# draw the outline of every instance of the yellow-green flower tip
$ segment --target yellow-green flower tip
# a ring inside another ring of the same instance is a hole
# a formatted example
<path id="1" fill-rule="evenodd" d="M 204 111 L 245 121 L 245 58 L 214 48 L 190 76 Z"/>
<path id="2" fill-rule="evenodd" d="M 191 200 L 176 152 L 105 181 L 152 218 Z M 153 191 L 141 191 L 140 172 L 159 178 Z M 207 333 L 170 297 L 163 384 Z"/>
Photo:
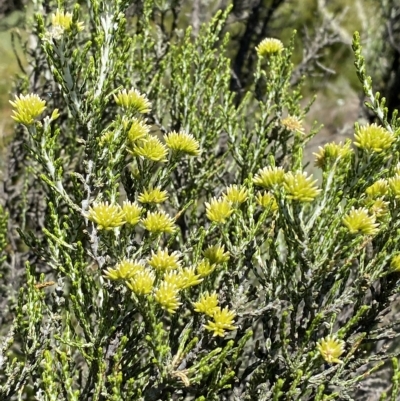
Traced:
<path id="1" fill-rule="evenodd" d="M 283 184 L 287 194 L 287 198 L 290 199 L 301 202 L 311 202 L 317 197 L 321 190 L 316 187 L 315 184 L 317 180 L 312 181 L 312 176 L 308 177 L 306 172 L 299 172 L 289 172 L 285 174 Z"/>
<path id="2" fill-rule="evenodd" d="M 207 259 L 203 259 L 196 267 L 196 271 L 200 276 L 201 277 L 206 277 L 208 276 L 216 269 L 217 265 L 215 264 L 211 264 L 209 260 Z"/>
<path id="3" fill-rule="evenodd" d="M 161 308 L 167 311 L 172 314 L 176 312 L 176 310 L 181 304 L 179 301 L 179 289 L 174 285 L 170 283 L 164 281 L 160 283 L 160 287 L 156 290 L 154 294 L 154 298 L 156 302 L 160 304 Z"/>
<path id="4" fill-rule="evenodd" d="M 253 182 L 257 185 L 262 187 L 266 189 L 271 189 L 283 183 L 285 175 L 283 168 L 279 167 L 275 167 L 267 166 L 259 171 L 253 179 Z"/>
<path id="5" fill-rule="evenodd" d="M 179 273 L 180 273 L 181 283 L 179 287 L 181 289 L 185 289 L 196 285 L 202 282 L 203 278 L 198 274 L 196 274 L 195 268 L 184 268 L 186 269 L 182 269 Z"/>
<path id="6" fill-rule="evenodd" d="M 179 152 L 184 153 L 191 156 L 196 156 L 200 154 L 199 146 L 199 142 L 193 137 L 193 135 L 182 132 L 178 133 L 174 131 L 164 136 L 165 142 L 168 148 L 175 152 Z"/>
<path id="7" fill-rule="evenodd" d="M 288 130 L 293 132 L 297 132 L 303 134 L 304 134 L 304 128 L 302 124 L 302 122 L 298 117 L 294 116 L 287 116 L 287 117 L 281 120 L 281 124 Z"/>
<path id="8" fill-rule="evenodd" d="M 379 179 L 374 183 L 370 186 L 365 191 L 369 198 L 375 199 L 376 198 L 384 197 L 389 191 L 389 184 L 387 180 L 383 179 Z"/>
<path id="9" fill-rule="evenodd" d="M 145 189 L 144 192 L 139 195 L 138 200 L 142 203 L 152 203 L 156 204 L 161 203 L 167 200 L 168 199 L 168 195 L 167 191 L 163 190 L 162 190 L 158 187 L 150 189 L 149 190 Z"/>
<path id="10" fill-rule="evenodd" d="M 175 270 L 181 268 L 181 263 L 179 260 L 180 254 L 175 251 L 170 254 L 167 249 L 163 250 L 162 249 L 158 249 L 157 253 L 152 252 L 150 259 L 148 260 L 148 264 L 156 270 L 161 271 Z"/>
<path id="11" fill-rule="evenodd" d="M 150 132 L 150 126 L 146 125 L 144 121 L 134 118 L 131 123 L 130 129 L 129 130 L 127 134 L 128 139 L 131 145 L 134 146 L 138 140 L 143 139 L 149 136 Z"/>
<path id="12" fill-rule="evenodd" d="M 12 118 L 16 121 L 22 124 L 27 125 L 33 125 L 34 121 L 46 108 L 46 102 L 39 97 L 38 95 L 34 94 L 29 94 L 27 95 L 22 95 L 15 97 L 14 101 L 9 101 L 14 108 Z"/>
<path id="13" fill-rule="evenodd" d="M 225 250 L 223 246 L 217 245 L 212 245 L 214 246 L 209 246 L 203 253 L 204 257 L 208 259 L 211 264 L 218 264 L 226 262 L 230 259 L 230 255 L 229 252 L 225 252 Z"/>
<path id="14" fill-rule="evenodd" d="M 374 123 L 366 126 L 356 127 L 355 140 L 354 144 L 358 147 L 368 152 L 374 152 L 379 153 L 391 147 L 392 143 L 396 140 L 394 134 L 390 132 L 383 127 L 379 126 Z"/>
<path id="15" fill-rule="evenodd" d="M 129 110 L 136 111 L 143 114 L 148 113 L 151 109 L 151 104 L 147 97 L 139 92 L 139 91 L 135 89 L 131 89 L 128 91 L 125 89 L 121 91 L 116 95 L 114 95 L 114 99 L 117 105 L 125 110 Z"/>
<path id="16" fill-rule="evenodd" d="M 61 28 L 61 29 L 66 31 L 70 29 L 73 22 L 73 17 L 72 13 L 68 12 L 65 12 L 58 9 L 55 14 L 52 14 L 51 20 L 53 28 L 57 29 Z M 82 22 L 78 22 L 77 27 L 78 31 L 82 31 L 84 29 L 84 25 Z"/>
<path id="17" fill-rule="evenodd" d="M 263 192 L 258 192 L 256 196 L 256 201 L 261 207 L 266 208 L 264 209 L 270 208 L 271 211 L 274 212 L 278 210 L 278 205 L 275 198 L 271 193 L 265 191 Z"/>
<path id="18" fill-rule="evenodd" d="M 174 220 L 168 215 L 163 211 L 157 211 L 155 212 L 148 212 L 146 218 L 142 220 L 143 226 L 144 224 L 145 229 L 155 234 L 164 233 L 172 233 L 175 231 L 175 227 Z"/>
<path id="19" fill-rule="evenodd" d="M 232 204 L 227 199 L 223 198 L 215 199 L 217 198 L 212 198 L 209 203 L 207 202 L 205 203 L 206 209 L 206 215 L 209 220 L 216 223 L 225 223 L 228 218 L 230 217 L 233 212 Z"/>
<path id="20" fill-rule="evenodd" d="M 54 121 L 59 118 L 60 114 L 59 115 L 59 111 L 56 107 L 56 109 L 54 109 L 51 115 L 51 121 Z"/>
<path id="21" fill-rule="evenodd" d="M 167 162 L 167 157 L 168 151 L 164 144 L 162 144 L 158 138 L 154 136 L 149 135 L 145 139 L 141 140 L 138 144 L 134 145 L 132 153 L 137 156 L 156 162 Z"/>
<path id="22" fill-rule="evenodd" d="M 376 234 L 379 230 L 379 225 L 376 221 L 376 215 L 370 215 L 367 209 L 365 207 L 356 209 L 353 206 L 350 212 L 342 219 L 343 223 L 348 229 L 351 234 L 361 233 L 367 235 L 372 235 Z"/>
<path id="23" fill-rule="evenodd" d="M 256 51 L 259 57 L 264 57 L 275 54 L 279 54 L 284 48 L 283 44 L 279 39 L 271 38 L 264 38 L 266 39 L 262 40 L 256 48 Z"/>
<path id="24" fill-rule="evenodd" d="M 313 153 L 316 158 L 314 164 L 317 167 L 323 169 L 330 166 L 330 164 L 335 162 L 339 159 L 345 158 L 353 153 L 353 151 L 351 148 L 351 142 L 350 140 L 343 144 L 342 142 L 338 143 L 338 144 L 333 142 L 325 144 L 324 147 L 319 147 L 319 153 Z"/>
<path id="25" fill-rule="evenodd" d="M 386 216 L 389 212 L 389 202 L 384 201 L 382 198 L 378 198 L 373 201 L 369 206 L 369 212 L 373 215 L 379 218 Z"/>
<path id="26" fill-rule="evenodd" d="M 213 294 L 208 294 L 208 292 L 201 294 L 200 299 L 198 302 L 193 302 L 194 309 L 196 312 L 203 313 L 209 316 L 213 316 L 214 313 L 218 307 L 218 298 L 216 292 L 211 293 Z"/>
<path id="27" fill-rule="evenodd" d="M 96 223 L 99 230 L 110 230 L 120 226 L 125 223 L 125 217 L 124 213 L 119 205 L 115 204 L 108 204 L 108 202 L 100 202 L 94 204 L 89 210 L 88 219 Z"/>
<path id="28" fill-rule="evenodd" d="M 124 259 L 116 265 L 114 269 L 108 268 L 104 273 L 105 277 L 111 280 L 128 280 L 132 278 L 140 271 L 145 269 L 143 262 L 139 262 L 129 259 Z"/>
<path id="29" fill-rule="evenodd" d="M 338 358 L 343 354 L 345 345 L 344 341 L 338 339 L 331 335 L 321 340 L 317 343 L 317 349 L 324 360 L 330 364 L 338 363 L 339 364 L 343 362 Z"/>
<path id="30" fill-rule="evenodd" d="M 135 274 L 134 277 L 126 282 L 127 287 L 131 289 L 136 295 L 145 295 L 151 293 L 155 279 L 154 273 L 146 269 L 142 269 Z"/>
<path id="31" fill-rule="evenodd" d="M 208 324 L 203 326 L 208 330 L 213 332 L 213 336 L 217 336 L 224 337 L 226 330 L 236 330 L 236 326 L 232 325 L 235 317 L 235 313 L 233 311 L 229 311 L 228 308 L 221 309 L 220 307 L 216 307 L 213 311 L 212 318 L 213 316 L 213 321 L 208 321 Z"/>
<path id="32" fill-rule="evenodd" d="M 244 187 L 240 187 L 237 185 L 232 185 L 228 187 L 227 188 L 225 193 L 223 196 L 225 199 L 233 204 L 238 205 L 243 203 L 247 200 L 248 196 L 248 192 L 246 188 Z"/>
<path id="33" fill-rule="evenodd" d="M 125 222 L 133 226 L 137 224 L 140 220 L 142 209 L 143 208 L 136 203 L 132 203 L 128 201 L 124 201 L 122 208 L 123 213 Z"/>
<path id="34" fill-rule="evenodd" d="M 163 280 L 164 282 L 169 284 L 175 286 L 178 290 L 183 288 L 184 284 L 184 280 L 181 274 L 181 270 L 169 270 L 164 273 Z"/>

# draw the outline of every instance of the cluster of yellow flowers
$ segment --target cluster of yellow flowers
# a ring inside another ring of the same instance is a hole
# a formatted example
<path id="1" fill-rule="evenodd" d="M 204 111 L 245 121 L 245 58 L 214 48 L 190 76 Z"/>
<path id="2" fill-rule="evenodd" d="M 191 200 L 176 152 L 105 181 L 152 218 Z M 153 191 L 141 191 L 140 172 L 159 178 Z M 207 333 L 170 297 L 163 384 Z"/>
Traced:
<path id="1" fill-rule="evenodd" d="M 234 330 L 237 328 L 233 325 L 233 321 L 235 317 L 235 313 L 227 308 L 222 309 L 218 304 L 218 298 L 215 292 L 211 294 L 207 293 L 201 294 L 199 302 L 193 302 L 194 310 L 197 312 L 202 313 L 212 318 L 214 320 L 209 320 L 207 324 L 203 326 L 210 331 L 214 331 L 214 336 L 224 337 L 226 330 Z"/>
<path id="2" fill-rule="evenodd" d="M 155 135 L 150 134 L 151 127 L 147 125 L 145 119 L 133 117 L 130 122 L 130 126 L 127 132 L 128 145 L 128 150 L 132 155 L 155 162 L 166 162 L 169 148 L 174 154 L 181 155 L 197 156 L 200 154 L 199 143 L 192 135 L 185 132 L 171 132 L 163 136 L 164 143 Z M 124 90 L 113 96 L 116 104 L 126 111 L 136 112 L 142 114 L 148 113 L 151 109 L 151 104 L 147 97 L 135 89 Z"/>
<path id="3" fill-rule="evenodd" d="M 180 299 L 180 292 L 186 289 L 199 284 L 221 264 L 229 260 L 229 253 L 225 252 L 224 248 L 218 245 L 214 245 L 207 248 L 203 253 L 204 259 L 200 261 L 196 267 L 183 267 L 180 259 L 181 255 L 177 252 L 170 252 L 166 249 L 158 249 L 157 252 L 152 251 L 150 256 L 145 260 L 139 260 L 123 259 L 113 267 L 105 270 L 104 276 L 111 280 L 122 280 L 131 291 L 137 296 L 151 296 L 162 308 L 173 315 L 181 304 Z M 216 298 L 216 294 L 209 297 L 208 293 L 200 295 L 200 302 L 194 303 L 195 311 L 205 313 L 214 319 L 204 326 L 207 330 L 212 331 L 214 335 L 223 336 L 226 330 L 234 330 L 233 321 L 235 314 L 226 308 L 221 309 Z"/>
<path id="4" fill-rule="evenodd" d="M 315 186 L 317 180 L 312 180 L 312 177 L 308 177 L 306 172 L 286 172 L 280 167 L 267 166 L 259 171 L 253 179 L 253 183 L 260 187 L 269 190 L 275 190 L 282 187 L 285 189 L 287 198 L 295 201 L 304 202 L 311 202 L 322 191 Z M 231 185 L 221 197 L 217 198 L 213 198 L 208 202 L 205 203 L 207 218 L 213 222 L 223 224 L 233 214 L 234 210 L 248 199 L 248 190 L 243 186 Z M 265 191 L 256 193 L 256 201 L 261 207 L 266 208 L 274 212 L 278 209 L 278 205 L 274 196 L 271 192 Z"/>
<path id="5" fill-rule="evenodd" d="M 119 204 L 110 204 L 107 202 L 102 202 L 94 203 L 92 207 L 89 208 L 89 213 L 87 214 L 87 218 L 97 224 L 97 228 L 100 230 L 111 230 L 126 224 L 133 226 L 141 222 L 145 229 L 152 233 L 158 234 L 163 232 L 167 233 L 171 233 L 175 231 L 174 221 L 168 214 L 163 211 L 148 211 L 146 217 L 142 219 L 141 215 L 143 210 L 144 209 L 135 202 L 124 201 L 122 208 Z M 158 187 L 156 192 L 161 191 Z M 152 191 L 147 192 L 151 195 Z"/>
<path id="6" fill-rule="evenodd" d="M 246 201 L 248 197 L 248 190 L 244 187 L 239 187 L 236 185 L 232 185 L 227 188 L 225 193 L 219 198 L 213 198 L 208 202 L 205 203 L 206 209 L 206 214 L 208 219 L 213 222 L 218 223 L 225 223 L 227 219 L 231 216 L 234 211 L 234 208 L 237 207 Z"/>
<path id="7" fill-rule="evenodd" d="M 363 126 L 356 125 L 354 146 L 370 154 L 373 153 L 381 153 L 390 148 L 393 143 L 396 139 L 396 135 L 384 128 L 374 123 Z M 313 154 L 316 156 L 315 165 L 323 169 L 330 166 L 329 165 L 339 159 L 345 158 L 353 154 L 351 147 L 352 142 L 349 139 L 345 144 L 339 143 L 329 143 L 319 148 L 319 152 Z"/>
<path id="8" fill-rule="evenodd" d="M 365 189 L 365 193 L 366 197 L 363 199 L 364 205 L 363 207 L 357 209 L 353 207 L 347 215 L 343 219 L 344 224 L 352 234 L 359 233 L 366 235 L 375 235 L 379 230 L 379 222 L 387 216 L 388 216 L 389 210 L 389 199 L 395 200 L 400 199 L 400 165 L 394 168 L 394 175 L 388 179 L 381 178 Z"/>
<path id="9" fill-rule="evenodd" d="M 268 190 L 274 190 L 281 186 L 285 189 L 287 198 L 293 200 L 301 202 L 311 202 L 322 191 L 315 186 L 317 180 L 312 181 L 312 176 L 308 177 L 306 172 L 296 171 L 298 172 L 284 172 L 283 168 L 268 166 L 259 171 L 252 181 L 257 185 Z M 270 203 L 272 199 L 272 195 L 268 193 L 259 196 L 259 203 L 264 202 Z"/>

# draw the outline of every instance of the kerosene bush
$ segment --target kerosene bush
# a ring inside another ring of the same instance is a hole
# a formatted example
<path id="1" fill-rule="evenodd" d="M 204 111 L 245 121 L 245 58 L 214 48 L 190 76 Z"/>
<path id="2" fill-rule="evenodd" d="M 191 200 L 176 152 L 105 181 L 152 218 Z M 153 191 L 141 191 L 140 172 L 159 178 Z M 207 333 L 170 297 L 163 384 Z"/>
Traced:
<path id="1" fill-rule="evenodd" d="M 365 378 L 374 375 L 389 389 L 379 399 L 398 399 L 400 374 L 396 344 L 400 323 L 395 312 L 400 276 L 400 226 L 398 200 L 400 196 L 400 120 L 395 113 L 389 122 L 383 99 L 373 92 L 371 80 L 367 77 L 358 34 L 353 37 L 356 70 L 377 121 L 369 125 L 355 125 L 353 141 L 325 144 L 314 157 L 323 177 L 319 182 L 303 164 L 303 148 L 318 131 L 302 124 L 310 106 L 301 106 L 301 86 L 291 85 L 293 43 L 267 37 L 253 50 L 258 59 L 251 88 L 239 103 L 230 88 L 231 66 L 225 51 L 230 39 L 225 32 L 230 8 L 217 13 L 195 36 L 173 23 L 168 32 L 158 18 L 161 6 L 158 1 L 92 0 L 81 6 L 72 2 L 36 1 L 27 50 L 29 65 L 25 76 L 19 78 L 11 101 L 16 134 L 9 150 L 4 206 L 0 211 L 0 288 L 7 302 L 2 317 L 0 359 L 0 399 L 49 401 L 214 400 L 355 400 L 360 386 L 371 386 Z M 383 362 L 390 361 L 390 375 L 379 374 Z M 137 4 L 133 17 L 125 13 L 130 2 Z M 51 13 L 43 12 L 44 2 Z"/>

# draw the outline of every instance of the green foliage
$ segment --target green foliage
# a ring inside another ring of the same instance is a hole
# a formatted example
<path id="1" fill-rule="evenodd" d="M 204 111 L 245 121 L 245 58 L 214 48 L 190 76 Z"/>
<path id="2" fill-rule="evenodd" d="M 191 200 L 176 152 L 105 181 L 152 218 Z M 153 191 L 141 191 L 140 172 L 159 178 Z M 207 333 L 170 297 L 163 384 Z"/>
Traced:
<path id="1" fill-rule="evenodd" d="M 17 303 L 0 352 L 0 399 L 59 400 L 313 400 L 354 399 L 357 385 L 389 359 L 394 367 L 390 399 L 398 398 L 398 350 L 389 351 L 387 346 L 373 353 L 366 352 L 370 344 L 397 337 L 399 323 L 383 321 L 399 289 L 399 244 L 398 200 L 400 196 L 399 121 L 396 113 L 389 122 L 383 98 L 373 92 L 371 79 L 367 77 L 358 34 L 353 41 L 357 73 L 381 126 L 356 126 L 354 144 L 327 144 L 316 156 L 316 165 L 323 171 L 321 186 L 306 173 L 303 164 L 303 148 L 319 129 L 307 132 L 301 123 L 311 106 L 301 106 L 302 83 L 292 84 L 294 37 L 287 45 L 268 41 L 253 51 L 257 59 L 252 85 L 239 102 L 231 88 L 231 67 L 226 51 L 230 38 L 223 32 L 231 8 L 219 12 L 194 35 L 189 27 L 184 33 L 174 27 L 167 36 L 153 18 L 160 4 L 152 0 L 135 3 L 142 11 L 130 18 L 126 13 L 129 0 L 92 0 L 85 7 L 67 2 L 50 2 L 54 15 L 43 15 L 38 2 L 30 40 L 40 45 L 29 57 L 33 79 L 20 80 L 20 95 L 13 100 L 14 119 L 20 123 L 11 153 L 6 209 L 27 249 L 20 246 L 15 232 L 8 232 L 15 253 L 26 268 Z M 0 250 L 4 242 L 5 228 L 0 224 Z M 20 182 L 19 195 L 12 187 Z"/>

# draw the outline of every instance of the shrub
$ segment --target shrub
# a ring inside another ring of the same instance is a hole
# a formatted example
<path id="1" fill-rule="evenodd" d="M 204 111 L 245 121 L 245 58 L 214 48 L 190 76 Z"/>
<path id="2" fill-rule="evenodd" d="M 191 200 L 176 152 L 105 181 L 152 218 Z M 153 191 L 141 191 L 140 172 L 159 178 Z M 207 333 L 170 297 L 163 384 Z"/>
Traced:
<path id="1" fill-rule="evenodd" d="M 326 144 L 316 155 L 316 166 L 323 172 L 320 183 L 304 170 L 302 150 L 318 129 L 307 130 L 302 123 L 310 106 L 301 106 L 301 83 L 291 84 L 293 44 L 266 38 L 254 50 L 257 60 L 252 85 L 238 105 L 230 88 L 231 66 L 225 52 L 230 36 L 222 34 L 230 9 L 218 12 L 193 38 L 190 28 L 167 35 L 154 22 L 157 2 L 146 0 L 132 17 L 126 15 L 128 0 L 93 1 L 85 5 L 55 9 L 49 16 L 36 12 L 31 36 L 30 69 L 19 81 L 16 95 L 11 102 L 17 124 L 15 138 L 10 148 L 8 175 L 5 184 L 5 208 L 0 210 L 0 258 L 5 304 L 1 311 L 3 344 L 0 353 L 0 399 L 59 400 L 314 400 L 353 399 L 357 385 L 386 361 L 393 363 L 392 386 L 380 399 L 397 399 L 399 382 L 398 349 L 388 349 L 398 335 L 398 321 L 385 321 L 398 293 L 400 268 L 398 202 L 400 196 L 399 123 L 396 112 L 388 122 L 384 101 L 374 91 L 366 73 L 358 34 L 354 35 L 355 68 L 379 123 L 355 127 L 355 141 Z M 384 346 L 370 353 L 372 346 L 384 341 Z"/>

